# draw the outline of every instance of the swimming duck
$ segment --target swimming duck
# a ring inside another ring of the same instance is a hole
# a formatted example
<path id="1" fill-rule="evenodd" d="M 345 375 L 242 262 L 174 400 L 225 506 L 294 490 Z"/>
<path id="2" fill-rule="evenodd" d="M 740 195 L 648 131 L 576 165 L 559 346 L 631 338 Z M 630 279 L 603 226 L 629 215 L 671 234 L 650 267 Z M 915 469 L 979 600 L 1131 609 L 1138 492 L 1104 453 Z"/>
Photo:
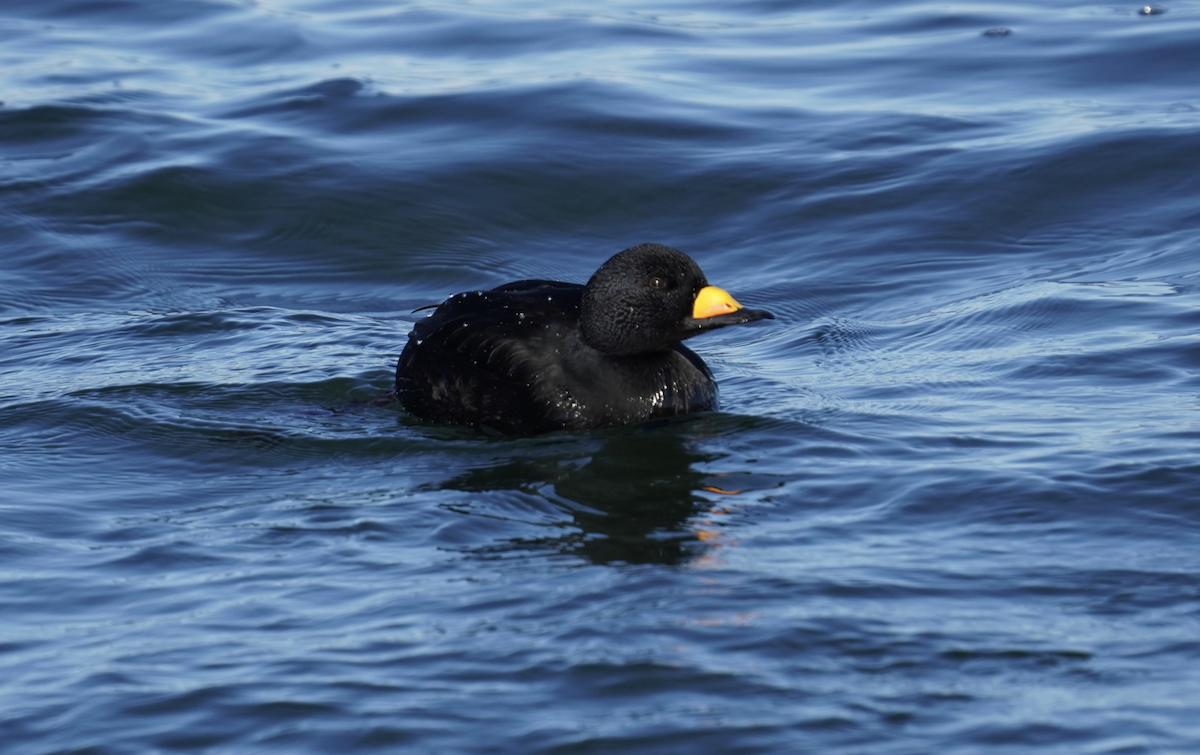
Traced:
<path id="1" fill-rule="evenodd" d="M 503 435 L 529 435 L 558 430 L 581 430 L 635 424 L 665 417 L 718 408 L 717 386 L 706 363 L 680 341 L 710 330 L 774 317 L 769 311 L 743 308 L 725 290 L 709 285 L 699 266 L 683 252 L 658 244 L 642 244 L 620 252 L 604 263 L 585 285 L 546 280 L 524 280 L 452 296 L 414 326 L 397 364 L 396 393 L 407 411 L 426 421 L 470 426 Z"/>

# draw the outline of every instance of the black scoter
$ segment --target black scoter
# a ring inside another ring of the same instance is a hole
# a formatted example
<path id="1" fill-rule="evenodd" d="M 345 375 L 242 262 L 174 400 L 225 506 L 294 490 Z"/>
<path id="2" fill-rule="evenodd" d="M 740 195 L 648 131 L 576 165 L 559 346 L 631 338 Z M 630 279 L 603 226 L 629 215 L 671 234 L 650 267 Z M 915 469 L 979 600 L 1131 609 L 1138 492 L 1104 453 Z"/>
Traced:
<path id="1" fill-rule="evenodd" d="M 455 294 L 414 326 L 397 364 L 396 391 L 406 411 L 431 422 L 465 425 L 504 435 L 529 435 L 557 430 L 581 430 L 633 424 L 717 407 L 717 386 L 707 365 L 680 341 L 716 328 L 774 318 L 768 311 L 743 308 L 724 290 L 709 285 L 699 266 L 683 252 L 658 244 L 641 244 L 616 254 L 600 267 L 586 285 L 544 280 L 521 280 L 491 289 Z"/>

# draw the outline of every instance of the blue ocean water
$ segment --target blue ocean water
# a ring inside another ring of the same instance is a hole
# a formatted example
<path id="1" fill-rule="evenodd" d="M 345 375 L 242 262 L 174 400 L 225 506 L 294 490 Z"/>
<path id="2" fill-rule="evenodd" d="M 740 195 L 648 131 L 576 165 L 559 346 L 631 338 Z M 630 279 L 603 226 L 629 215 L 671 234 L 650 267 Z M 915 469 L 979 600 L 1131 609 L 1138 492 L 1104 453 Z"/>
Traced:
<path id="1" fill-rule="evenodd" d="M 0 13 L 0 738 L 12 755 L 207 752 L 1059 754 L 1200 752 L 1200 454 L 1200 2 L 1104 3 L 743 2 L 572 3 L 248 0 L 5 0 Z M 425 423 L 370 400 L 387 391 L 415 309 L 458 292 L 530 277 L 583 281 L 612 253 L 648 240 L 681 248 L 744 304 L 772 310 L 779 319 L 692 340 L 721 382 L 722 410 L 658 426 L 508 440 Z"/>

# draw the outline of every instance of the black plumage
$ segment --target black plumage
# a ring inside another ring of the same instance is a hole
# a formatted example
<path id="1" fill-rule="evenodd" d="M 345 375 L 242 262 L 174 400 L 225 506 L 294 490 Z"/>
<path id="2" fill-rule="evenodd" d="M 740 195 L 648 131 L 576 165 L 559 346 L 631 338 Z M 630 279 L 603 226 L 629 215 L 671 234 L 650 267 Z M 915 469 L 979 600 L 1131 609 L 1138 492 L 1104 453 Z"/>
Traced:
<path id="1" fill-rule="evenodd" d="M 681 251 L 657 244 L 642 244 L 619 253 L 599 267 L 586 286 L 546 280 L 525 280 L 453 296 L 415 325 L 397 365 L 396 392 L 406 410 L 427 421 L 471 426 L 508 435 L 527 435 L 556 430 L 578 430 L 625 425 L 717 407 L 717 386 L 707 365 L 680 341 L 711 329 L 774 317 L 769 312 L 742 308 L 727 293 L 709 285 L 698 265 Z"/>

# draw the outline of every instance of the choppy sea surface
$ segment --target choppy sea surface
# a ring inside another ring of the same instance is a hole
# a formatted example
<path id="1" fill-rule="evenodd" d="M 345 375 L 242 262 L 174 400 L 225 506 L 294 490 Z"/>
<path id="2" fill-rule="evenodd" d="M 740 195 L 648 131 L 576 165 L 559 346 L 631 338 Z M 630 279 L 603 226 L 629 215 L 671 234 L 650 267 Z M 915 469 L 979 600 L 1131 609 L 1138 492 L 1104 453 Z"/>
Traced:
<path id="1" fill-rule="evenodd" d="M 4 0 L 0 12 L 0 734 L 5 755 L 167 753 L 842 753 L 854 755 L 1200 753 L 1200 2 L 824 2 L 385 2 L 377 0 Z M 455 293 L 533 276 L 584 282 L 607 256 L 642 241 L 666 243 L 692 254 L 713 282 L 779 319 L 692 340 L 721 382 L 722 410 L 659 426 L 511 440 L 427 424 L 370 400 L 387 391 L 415 309 Z"/>

